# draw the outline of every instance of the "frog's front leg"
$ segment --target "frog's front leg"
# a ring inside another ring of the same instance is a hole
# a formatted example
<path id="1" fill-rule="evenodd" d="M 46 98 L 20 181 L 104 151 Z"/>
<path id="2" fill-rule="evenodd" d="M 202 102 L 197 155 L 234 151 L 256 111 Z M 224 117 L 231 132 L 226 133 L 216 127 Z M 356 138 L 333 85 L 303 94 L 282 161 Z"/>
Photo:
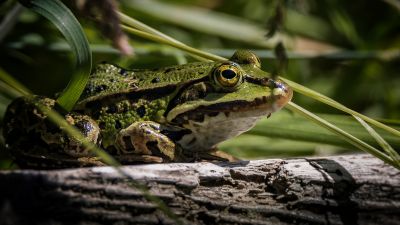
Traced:
<path id="1" fill-rule="evenodd" d="M 132 124 L 128 127 L 124 129 L 120 130 L 116 137 L 115 143 L 118 150 L 120 154 L 125 155 L 133 154 L 138 155 L 151 155 L 159 157 L 164 161 L 174 161 L 176 157 L 176 152 L 178 148 L 174 142 L 169 137 L 162 133 L 163 129 L 162 125 L 155 122 L 149 121 L 142 121 L 140 122 L 136 122 Z"/>

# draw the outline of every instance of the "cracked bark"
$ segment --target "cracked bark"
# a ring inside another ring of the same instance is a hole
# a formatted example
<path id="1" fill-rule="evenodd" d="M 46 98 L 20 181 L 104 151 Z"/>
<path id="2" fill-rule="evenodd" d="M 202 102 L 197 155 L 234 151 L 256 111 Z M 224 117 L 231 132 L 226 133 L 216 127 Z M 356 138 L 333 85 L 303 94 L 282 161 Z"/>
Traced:
<path id="1" fill-rule="evenodd" d="M 377 159 L 367 155 L 347 155 L 322 158 L 294 159 L 279 159 L 248 161 L 228 163 L 155 164 L 151 165 L 126 166 L 122 169 L 135 180 L 147 186 L 152 194 L 163 200 L 172 212 L 178 215 L 182 224 L 400 224 L 400 172 Z M 129 181 L 110 167 L 94 167 L 77 169 L 42 171 L 34 170 L 0 171 L 0 224 L 176 224 L 177 222 L 165 215 L 154 203 L 147 201 L 139 190 L 131 187 Z"/>

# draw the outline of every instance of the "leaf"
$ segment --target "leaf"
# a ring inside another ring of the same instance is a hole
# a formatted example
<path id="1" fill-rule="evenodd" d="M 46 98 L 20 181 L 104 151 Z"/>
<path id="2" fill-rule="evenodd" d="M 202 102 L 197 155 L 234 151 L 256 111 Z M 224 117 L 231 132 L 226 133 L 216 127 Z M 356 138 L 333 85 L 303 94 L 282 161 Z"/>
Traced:
<path id="1" fill-rule="evenodd" d="M 369 132 L 369 133 L 379 144 L 385 151 L 393 160 L 393 161 L 399 165 L 400 165 L 400 157 L 398 153 L 394 150 L 388 142 L 384 139 L 370 126 L 364 121 L 360 118 L 356 116 L 353 117 Z"/>
<path id="2" fill-rule="evenodd" d="M 368 144 L 345 131 L 332 124 L 312 113 L 293 103 L 294 102 L 289 102 L 286 108 L 290 109 L 290 110 L 299 114 L 319 125 L 325 128 L 334 133 L 356 147 L 372 155 L 393 166 L 400 170 L 400 165 L 394 161 L 388 156 L 377 149 Z"/>
<path id="3" fill-rule="evenodd" d="M 68 85 L 57 99 L 57 103 L 65 110 L 70 111 L 78 100 L 86 84 L 90 74 L 92 63 L 92 57 L 88 41 L 78 21 L 67 7 L 59 0 L 19 0 L 26 7 L 45 17 L 53 23 L 63 35 L 69 44 L 73 53 L 76 57 L 76 68 Z"/>

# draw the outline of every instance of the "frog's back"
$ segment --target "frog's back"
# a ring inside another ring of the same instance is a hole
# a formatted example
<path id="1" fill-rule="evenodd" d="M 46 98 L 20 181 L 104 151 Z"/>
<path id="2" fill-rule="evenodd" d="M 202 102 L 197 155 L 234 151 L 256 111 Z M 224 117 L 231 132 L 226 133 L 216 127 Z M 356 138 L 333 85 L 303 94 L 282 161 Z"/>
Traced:
<path id="1" fill-rule="evenodd" d="M 202 78 L 208 74 L 215 64 L 211 62 L 209 63 L 199 62 L 201 63 L 192 63 L 176 66 L 166 67 L 158 69 L 146 70 L 135 69 L 131 70 L 127 70 L 111 64 L 99 64 L 92 73 L 81 97 L 80 101 L 86 101 L 89 99 L 95 100 L 112 95 L 127 93 L 142 92 L 148 90 L 163 89 L 161 88 L 175 86 L 180 83 L 183 83 Z"/>

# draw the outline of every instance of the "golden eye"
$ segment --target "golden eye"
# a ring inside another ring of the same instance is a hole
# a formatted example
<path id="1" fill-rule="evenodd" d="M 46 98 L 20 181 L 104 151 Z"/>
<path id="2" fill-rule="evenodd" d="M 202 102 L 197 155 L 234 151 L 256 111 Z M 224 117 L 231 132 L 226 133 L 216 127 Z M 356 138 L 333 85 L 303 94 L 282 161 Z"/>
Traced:
<path id="1" fill-rule="evenodd" d="M 225 88 L 229 88 L 236 87 L 241 82 L 242 78 L 242 72 L 238 65 L 237 65 L 233 63 L 228 63 L 230 64 L 224 64 L 215 69 L 214 76 L 214 78 L 217 83 L 221 86 Z"/>

